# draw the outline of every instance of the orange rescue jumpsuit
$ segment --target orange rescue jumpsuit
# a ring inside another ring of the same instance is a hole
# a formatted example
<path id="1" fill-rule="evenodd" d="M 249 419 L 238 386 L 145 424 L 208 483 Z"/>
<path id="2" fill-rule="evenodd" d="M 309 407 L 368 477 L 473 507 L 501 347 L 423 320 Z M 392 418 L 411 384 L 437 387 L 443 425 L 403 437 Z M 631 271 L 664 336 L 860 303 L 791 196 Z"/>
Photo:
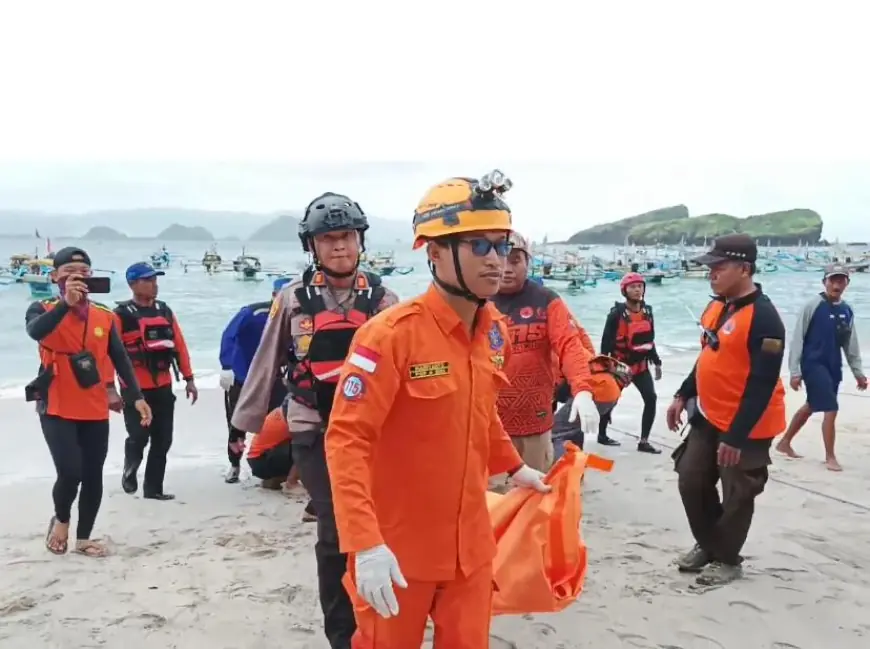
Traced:
<path id="1" fill-rule="evenodd" d="M 326 450 L 342 553 L 357 553 L 385 543 L 395 554 L 409 587 L 395 589 L 400 614 L 385 620 L 359 598 L 355 606 L 358 628 L 352 646 L 356 649 L 412 649 L 421 646 L 427 618 L 431 616 L 435 625 L 435 646 L 441 649 L 481 649 L 488 646 L 492 595 L 492 563 L 496 548 L 486 501 L 487 475 L 515 471 L 523 463 L 497 416 L 496 399 L 507 380 L 501 370 L 508 352 L 507 331 L 497 310 L 490 303 L 479 311 L 474 335 L 433 286 L 427 293 L 377 315 L 359 329 L 342 373 L 326 436 Z"/>

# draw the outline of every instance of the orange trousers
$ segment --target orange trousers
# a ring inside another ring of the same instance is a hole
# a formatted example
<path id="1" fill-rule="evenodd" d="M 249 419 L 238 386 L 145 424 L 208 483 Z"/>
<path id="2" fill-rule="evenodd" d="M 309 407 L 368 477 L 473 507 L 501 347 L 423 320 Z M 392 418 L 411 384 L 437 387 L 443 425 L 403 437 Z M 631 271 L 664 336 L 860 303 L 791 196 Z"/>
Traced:
<path id="1" fill-rule="evenodd" d="M 422 645 L 428 617 L 434 621 L 434 649 L 484 649 L 489 646 L 489 632 L 492 612 L 493 574 L 492 563 L 488 564 L 466 577 L 457 572 L 456 579 L 446 582 L 424 582 L 408 580 L 408 588 L 394 587 L 399 607 L 399 615 L 389 618 L 381 618 L 373 608 L 355 603 L 357 630 L 352 640 L 351 649 L 419 649 Z"/>

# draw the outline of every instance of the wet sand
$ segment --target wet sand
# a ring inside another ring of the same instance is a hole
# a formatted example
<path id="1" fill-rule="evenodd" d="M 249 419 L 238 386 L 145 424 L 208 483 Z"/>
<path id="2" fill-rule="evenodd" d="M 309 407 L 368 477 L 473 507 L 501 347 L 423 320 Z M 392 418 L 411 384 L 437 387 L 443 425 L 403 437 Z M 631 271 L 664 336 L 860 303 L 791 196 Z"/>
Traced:
<path id="1" fill-rule="evenodd" d="M 584 531 L 590 560 L 586 589 L 578 602 L 560 614 L 496 618 L 492 630 L 491 649 L 651 648 L 696 649 L 867 647 L 870 641 L 870 438 L 861 430 L 870 408 L 866 398 L 842 397 L 839 450 L 843 474 L 824 470 L 818 418 L 813 418 L 794 444 L 807 458 L 791 461 L 777 455 L 766 492 L 759 498 L 755 523 L 746 547 L 745 579 L 714 591 L 695 588 L 693 577 L 678 574 L 671 561 L 691 545 L 668 453 L 653 457 L 635 452 L 632 438 L 615 430 L 636 432 L 640 414 L 640 399 L 631 388 L 614 414 L 614 435 L 624 446 L 606 450 L 587 443 L 587 449 L 616 459 L 612 474 L 590 473 L 586 482 Z M 328 649 L 322 634 L 313 550 L 315 525 L 300 523 L 305 500 L 259 489 L 253 481 L 227 486 L 221 478 L 225 466 L 222 394 L 208 391 L 194 409 L 179 402 L 176 454 L 170 457 L 167 489 L 179 495 L 175 502 L 152 502 L 122 493 L 117 474 L 107 475 L 105 499 L 95 534 L 108 540 L 113 556 L 100 561 L 76 555 L 52 557 L 42 545 L 51 512 L 50 481 L 36 478 L 0 487 L 0 648 L 59 647 L 261 649 Z M 8 430 L 17 431 L 16 444 L 8 446 L 0 470 L 8 481 L 16 465 L 35 462 L 43 473 L 51 466 L 35 417 L 26 405 L 2 400 L 0 410 Z M 664 430 L 664 411 L 685 367 L 674 367 L 660 384 L 659 419 L 652 440 L 674 446 L 679 436 Z M 119 466 L 124 426 L 114 417 L 109 467 Z M 801 403 L 801 394 L 789 393 L 790 413 Z M 195 453 L 207 448 L 203 465 L 194 465 Z"/>

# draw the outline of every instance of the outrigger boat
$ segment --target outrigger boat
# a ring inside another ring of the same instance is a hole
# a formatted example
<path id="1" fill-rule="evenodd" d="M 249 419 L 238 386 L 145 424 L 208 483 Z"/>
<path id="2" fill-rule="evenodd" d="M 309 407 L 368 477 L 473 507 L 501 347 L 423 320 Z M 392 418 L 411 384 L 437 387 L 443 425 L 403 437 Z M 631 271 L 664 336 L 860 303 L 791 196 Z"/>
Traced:
<path id="1" fill-rule="evenodd" d="M 365 270 L 383 277 L 395 274 L 400 275 L 406 275 L 413 271 L 413 267 L 402 267 L 397 265 L 395 259 L 395 255 L 393 251 L 388 251 L 384 252 L 377 252 L 370 255 L 366 253 L 360 254 L 360 266 Z"/>
<path id="2" fill-rule="evenodd" d="M 245 254 L 243 250 L 243 253 L 233 261 L 233 270 L 236 274 L 236 279 L 243 281 L 261 281 L 264 279 L 259 275 L 263 269 L 259 256 Z"/>
<path id="3" fill-rule="evenodd" d="M 171 263 L 171 256 L 165 246 L 164 246 L 158 251 L 151 253 L 150 258 L 150 264 L 156 269 L 165 269 L 170 267 Z"/>
<path id="4" fill-rule="evenodd" d="M 202 266 L 208 274 L 212 274 L 221 270 L 222 258 L 217 252 L 216 245 L 212 245 L 210 249 L 205 252 L 201 261 Z"/>

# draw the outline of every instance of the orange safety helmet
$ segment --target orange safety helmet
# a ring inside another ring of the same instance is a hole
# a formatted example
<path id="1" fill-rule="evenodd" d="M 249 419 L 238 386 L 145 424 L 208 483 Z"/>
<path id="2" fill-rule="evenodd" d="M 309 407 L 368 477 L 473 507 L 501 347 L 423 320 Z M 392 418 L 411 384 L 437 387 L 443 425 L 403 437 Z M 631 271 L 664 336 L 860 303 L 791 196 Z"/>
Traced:
<path id="1" fill-rule="evenodd" d="M 414 239 L 413 249 L 419 248 L 428 240 L 475 231 L 498 230 L 512 231 L 512 221 L 510 209 L 501 196 L 512 187 L 512 182 L 500 170 L 494 170 L 478 180 L 460 177 L 449 178 L 429 189 L 420 201 L 414 213 L 413 221 Z"/>

